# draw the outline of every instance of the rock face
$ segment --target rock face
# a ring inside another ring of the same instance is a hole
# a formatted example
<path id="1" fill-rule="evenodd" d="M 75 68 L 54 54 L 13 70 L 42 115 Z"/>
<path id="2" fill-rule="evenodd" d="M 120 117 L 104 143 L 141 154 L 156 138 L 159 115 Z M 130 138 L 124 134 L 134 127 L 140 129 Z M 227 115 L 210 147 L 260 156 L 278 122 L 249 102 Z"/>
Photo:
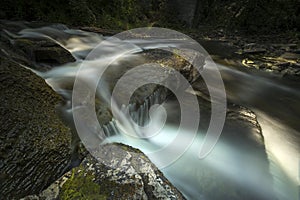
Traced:
<path id="1" fill-rule="evenodd" d="M 151 162 L 143 153 L 136 149 L 122 144 L 106 144 L 99 152 L 99 157 L 96 159 L 89 155 L 84 160 L 79 167 L 75 168 L 64 176 L 54 184 L 37 196 L 29 196 L 24 199 L 43 199 L 46 197 L 49 199 L 120 199 L 185 199 L 178 191 Z"/>
<path id="2" fill-rule="evenodd" d="M 1 126 L 0 137 L 0 174 L 1 178 L 0 185 L 0 193 L 2 198 L 7 199 L 12 199 L 21 197 L 32 193 L 36 193 L 41 191 L 65 172 L 71 158 L 71 135 L 69 130 L 60 120 L 55 111 L 55 106 L 61 102 L 62 100 L 42 79 L 29 70 L 5 58 L 0 57 L 1 61 L 0 70 L 0 98 L 1 102 L 0 109 L 1 116 L 0 121 Z"/>

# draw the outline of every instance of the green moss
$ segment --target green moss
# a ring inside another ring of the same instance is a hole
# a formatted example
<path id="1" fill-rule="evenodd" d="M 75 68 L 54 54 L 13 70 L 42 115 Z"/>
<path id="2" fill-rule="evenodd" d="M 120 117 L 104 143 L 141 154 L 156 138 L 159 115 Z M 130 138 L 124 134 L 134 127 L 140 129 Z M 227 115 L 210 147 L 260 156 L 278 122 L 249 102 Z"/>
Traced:
<path id="1" fill-rule="evenodd" d="M 95 26 L 117 30 L 122 30 L 151 25 L 159 21 L 163 13 L 162 8 L 165 0 L 140 1 L 136 0 L 71 0 L 63 1 L 55 0 L 51 1 L 41 0 L 40 1 L 30 0 L 26 1 L 18 0 L 13 1 L 9 0 L 0 1 L 0 5 L 2 9 L 0 16 L 6 19 L 16 19 L 32 21 L 34 20 L 38 20 L 50 22 L 58 22 L 78 26 Z"/>
<path id="2" fill-rule="evenodd" d="M 114 143 L 117 145 L 123 149 L 123 150 L 131 152 L 140 153 L 142 152 L 140 150 L 127 145 L 125 145 L 121 143 Z"/>
<path id="3" fill-rule="evenodd" d="M 80 167 L 81 170 L 76 169 L 78 168 L 72 170 L 72 174 L 71 178 L 67 180 L 65 184 L 63 185 L 60 196 L 60 199 L 65 200 L 73 199 L 84 200 L 102 200 L 106 199 L 106 195 L 100 194 L 101 190 L 100 185 L 99 185 L 93 181 L 96 178 L 91 173 L 87 172 L 85 172 L 85 170 Z"/>
<path id="4" fill-rule="evenodd" d="M 115 181 L 112 181 L 107 178 L 101 178 L 93 173 L 96 171 L 91 171 L 87 170 L 87 166 L 82 164 L 78 167 L 73 169 L 71 177 L 66 181 L 62 187 L 60 192 L 59 199 L 66 200 L 72 199 L 85 200 L 102 200 L 110 198 L 113 194 L 114 199 L 130 199 L 135 193 L 136 188 L 129 184 L 120 184 Z M 105 172 L 106 170 L 105 166 L 98 165 L 100 171 Z"/>
<path id="5" fill-rule="evenodd" d="M 1 166 L 1 173 L 8 174 L 1 181 L 0 194 L 5 199 L 17 199 L 29 193 L 36 193 L 42 190 L 45 185 L 49 185 L 61 176 L 68 164 L 71 157 L 70 149 L 71 137 L 70 130 L 61 121 L 55 110 L 55 106 L 62 102 L 62 98 L 51 89 L 42 78 L 39 77 L 31 71 L 22 67 L 5 57 L 0 55 L 0 74 L 1 78 L 0 85 L 0 99 L 1 103 L 0 110 L 1 116 L 0 120 L 1 126 L 0 130 L 2 137 L 3 144 L 0 150 L 0 162 L 7 164 Z M 25 39 L 23 42 L 28 43 Z"/>

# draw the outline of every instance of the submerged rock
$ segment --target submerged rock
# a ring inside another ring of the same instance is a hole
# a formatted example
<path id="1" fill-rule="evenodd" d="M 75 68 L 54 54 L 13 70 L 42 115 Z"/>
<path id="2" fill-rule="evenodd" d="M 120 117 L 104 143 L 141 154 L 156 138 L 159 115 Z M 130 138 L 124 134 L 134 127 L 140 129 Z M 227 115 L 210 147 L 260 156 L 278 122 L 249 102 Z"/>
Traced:
<path id="1" fill-rule="evenodd" d="M 70 62 L 74 62 L 75 60 L 71 53 L 54 42 L 47 39 L 35 39 L 23 38 L 19 38 L 13 40 L 12 44 L 10 44 L 12 49 L 17 49 L 19 55 L 23 56 L 26 60 L 30 62 L 31 68 L 41 71 L 47 71 L 52 67 L 62 65 Z"/>
<path id="2" fill-rule="evenodd" d="M 25 199 L 47 199 L 51 200 L 58 199 L 128 199 L 185 199 L 181 194 L 163 175 L 142 152 L 129 146 L 121 144 L 108 144 L 103 146 L 99 152 L 97 159 L 89 155 L 84 159 L 80 166 L 67 173 L 55 183 L 39 195 L 25 197 Z"/>
<path id="3" fill-rule="evenodd" d="M 1 39 L 0 37 L 1 54 L 4 54 L 8 57 L 33 69 L 40 71 L 46 71 L 52 68 L 52 67 L 62 65 L 70 62 L 74 62 L 76 60 L 69 51 L 62 47 L 57 43 L 52 40 L 46 35 L 33 37 L 33 36 L 19 34 L 22 29 L 27 29 L 32 27 L 41 26 L 47 24 L 39 24 L 24 22 L 14 22 L 4 21 L 0 20 L 0 31 Z M 59 27 L 59 23 L 57 26 Z"/>
<path id="4" fill-rule="evenodd" d="M 26 57 L 34 62 L 46 64 L 50 66 L 56 66 L 65 64 L 70 62 L 74 62 L 75 60 L 71 53 L 54 42 L 53 42 L 48 39 L 32 40 L 24 38 L 24 39 L 16 39 L 13 46 L 23 51 Z"/>
<path id="5" fill-rule="evenodd" d="M 65 172 L 71 160 L 71 136 L 69 128 L 62 123 L 55 111 L 55 106 L 63 101 L 42 79 L 29 70 L 5 58 L 0 57 L 1 61 L 0 70 L 0 102 L 1 100 L 0 111 L 1 115 L 0 122 L 1 126 L 0 133 L 0 189 L 1 199 L 17 199 L 26 195 L 31 194 L 38 193 L 48 186 Z"/>

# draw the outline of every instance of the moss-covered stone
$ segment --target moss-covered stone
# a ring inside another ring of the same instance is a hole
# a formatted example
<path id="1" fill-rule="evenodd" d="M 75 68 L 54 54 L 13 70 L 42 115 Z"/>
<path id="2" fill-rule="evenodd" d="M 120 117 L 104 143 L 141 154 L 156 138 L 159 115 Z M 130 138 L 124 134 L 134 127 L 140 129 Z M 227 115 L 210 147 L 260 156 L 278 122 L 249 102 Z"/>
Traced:
<path id="1" fill-rule="evenodd" d="M 73 169 L 71 173 L 72 173 L 71 177 L 64 183 L 61 190 L 60 199 L 65 200 L 74 199 L 83 200 L 87 200 L 106 199 L 106 197 L 107 196 L 99 194 L 101 193 L 100 185 L 99 185 L 94 182 L 95 178 L 93 174 L 89 172 L 85 172 L 83 168 L 79 166 L 79 169 Z"/>
<path id="2" fill-rule="evenodd" d="M 95 175 L 93 171 L 89 171 L 85 166 L 82 165 L 77 168 L 74 168 L 71 172 L 71 177 L 62 185 L 59 196 L 59 199 L 64 200 L 74 199 L 91 200 L 104 200 L 109 199 L 110 196 L 113 195 L 113 200 L 121 197 L 124 199 L 124 197 L 130 199 L 131 195 L 134 195 L 134 188 L 129 184 L 119 184 L 113 181 L 106 179 L 100 180 L 100 183 L 96 181 L 97 179 L 97 175 Z M 104 165 L 102 169 L 105 169 Z"/>
<path id="3" fill-rule="evenodd" d="M 95 200 L 102 199 L 106 199 L 110 200 L 117 199 L 127 200 L 148 199 L 185 199 L 181 194 L 164 176 L 147 157 L 139 150 L 123 144 L 107 144 L 98 149 L 97 159 L 89 154 L 79 166 L 73 169 L 62 177 L 39 195 L 25 197 L 25 200 L 42 200 L 46 199 L 50 200 L 61 199 L 91 199 Z"/>
<path id="4" fill-rule="evenodd" d="M 29 70 L 1 56 L 0 73 L 0 112 L 1 116 L 0 121 L 1 126 L 0 133 L 0 177 L 1 175 L 0 188 L 1 198 L 8 199 L 19 198 L 26 195 L 34 193 L 38 193 L 58 178 L 68 167 L 71 157 L 71 136 L 70 131 L 60 120 L 55 110 L 55 106 L 63 101 L 42 79 Z"/>

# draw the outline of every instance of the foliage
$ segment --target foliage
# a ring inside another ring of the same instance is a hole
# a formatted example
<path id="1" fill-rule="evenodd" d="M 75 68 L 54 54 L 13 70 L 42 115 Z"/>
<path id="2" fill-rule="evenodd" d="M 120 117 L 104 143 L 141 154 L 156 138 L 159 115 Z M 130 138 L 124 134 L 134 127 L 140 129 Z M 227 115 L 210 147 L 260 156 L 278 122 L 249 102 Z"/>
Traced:
<path id="1" fill-rule="evenodd" d="M 277 32 L 296 29 L 300 31 L 300 2 L 297 0 L 241 0 L 216 0 L 212 1 L 204 0 L 198 0 L 197 10 L 195 14 L 194 25 L 196 28 L 200 25 L 207 24 L 217 26 L 221 26 L 230 30 L 234 29 L 241 30 L 251 33 L 256 32 Z"/>
<path id="2" fill-rule="evenodd" d="M 180 30 L 188 28 L 178 14 L 181 8 L 177 6 L 178 2 L 173 0 L 68 0 L 64 1 L 56 0 L 29 0 L 25 1 L 21 0 L 2 0 L 0 3 L 1 8 L 0 17 L 7 19 L 38 20 L 50 22 L 59 22 L 77 26 L 96 26 L 109 29 L 122 30 L 145 26 L 160 26 L 178 29 Z M 256 32 L 279 32 L 283 30 L 300 30 L 300 0 L 202 0 L 197 0 L 192 26 L 197 29 L 201 25 L 220 26 L 230 30 L 244 30 L 249 33 Z"/>
<path id="3" fill-rule="evenodd" d="M 148 26 L 158 21 L 158 18 L 161 14 L 160 10 L 162 3 L 166 0 L 145 0 L 141 1 L 135 0 L 69 0 L 65 1 L 53 0 L 50 1 L 46 0 L 29 0 L 25 1 L 21 0 L 2 0 L 0 3 L 2 10 L 0 13 L 0 17 L 5 19 L 33 21 L 37 20 L 51 22 L 59 22 L 77 26 L 96 26 L 113 29 L 121 30 L 144 26 Z"/>

